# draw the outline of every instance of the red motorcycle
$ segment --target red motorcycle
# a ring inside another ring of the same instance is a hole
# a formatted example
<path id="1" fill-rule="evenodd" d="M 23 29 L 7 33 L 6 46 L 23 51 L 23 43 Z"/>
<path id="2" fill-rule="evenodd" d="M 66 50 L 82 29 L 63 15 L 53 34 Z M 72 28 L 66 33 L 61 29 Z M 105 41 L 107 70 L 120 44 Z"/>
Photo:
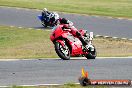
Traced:
<path id="1" fill-rule="evenodd" d="M 96 55 L 96 50 L 94 46 L 92 45 L 93 33 L 94 32 L 90 32 L 90 34 L 88 34 L 86 30 L 82 30 L 82 29 L 78 31 L 82 34 L 80 35 L 83 35 L 84 40 L 87 41 L 88 45 L 84 46 L 83 46 L 81 41 L 75 36 L 74 36 L 70 33 L 70 29 L 63 29 L 63 25 L 59 25 L 55 27 L 51 30 L 53 30 L 50 36 L 50 40 L 53 42 L 55 49 L 56 52 L 61 59 L 65 60 L 69 60 L 70 58 L 70 56 L 76 57 L 77 56 L 84 56 L 88 59 L 95 59 Z"/>

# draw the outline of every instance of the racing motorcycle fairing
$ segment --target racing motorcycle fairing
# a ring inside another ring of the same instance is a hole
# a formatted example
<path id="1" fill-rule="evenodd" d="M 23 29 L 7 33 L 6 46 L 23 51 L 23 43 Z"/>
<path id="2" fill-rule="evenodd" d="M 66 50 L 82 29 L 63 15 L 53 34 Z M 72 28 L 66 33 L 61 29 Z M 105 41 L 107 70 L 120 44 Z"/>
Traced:
<path id="1" fill-rule="evenodd" d="M 69 44 L 72 48 L 71 49 L 72 54 L 71 52 L 71 56 L 74 56 L 78 55 L 83 54 L 82 49 L 82 44 L 80 40 L 72 35 L 72 34 L 69 33 L 66 38 L 67 38 Z"/>
<path id="2" fill-rule="evenodd" d="M 61 30 L 63 26 L 64 25 L 59 25 L 53 28 L 52 36 L 50 36 L 51 41 L 56 41 L 60 42 L 64 47 L 65 44 L 63 40 L 66 40 L 67 44 L 71 47 L 70 51 L 71 49 L 71 56 L 75 56 L 78 55 L 83 54 L 82 48 L 82 44 L 80 40 L 72 35 L 72 34 L 67 31 L 63 30 Z"/>
<path id="3" fill-rule="evenodd" d="M 42 21 L 42 15 L 38 15 L 39 20 Z"/>

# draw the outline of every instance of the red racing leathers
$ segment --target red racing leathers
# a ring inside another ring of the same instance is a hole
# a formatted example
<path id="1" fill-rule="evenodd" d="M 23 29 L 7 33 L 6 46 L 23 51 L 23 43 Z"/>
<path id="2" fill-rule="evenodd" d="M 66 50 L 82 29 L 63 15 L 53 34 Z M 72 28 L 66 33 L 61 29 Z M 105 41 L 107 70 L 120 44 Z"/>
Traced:
<path id="1" fill-rule="evenodd" d="M 74 27 L 72 22 L 67 22 L 70 24 L 60 24 L 63 25 L 64 30 L 65 29 L 70 29 L 70 31 L 69 32 L 74 36 L 80 39 L 80 40 L 84 46 L 87 45 L 87 42 L 85 42 L 82 36 L 78 30 Z"/>

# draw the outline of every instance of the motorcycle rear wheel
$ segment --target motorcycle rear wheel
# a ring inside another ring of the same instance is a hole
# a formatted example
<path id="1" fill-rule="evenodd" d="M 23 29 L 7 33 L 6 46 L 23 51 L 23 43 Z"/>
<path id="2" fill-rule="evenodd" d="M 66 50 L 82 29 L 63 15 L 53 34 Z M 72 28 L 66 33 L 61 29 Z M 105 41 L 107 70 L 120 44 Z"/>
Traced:
<path id="1" fill-rule="evenodd" d="M 95 59 L 97 55 L 96 49 L 93 50 L 95 51 L 90 51 L 85 57 L 88 59 Z"/>
<path id="2" fill-rule="evenodd" d="M 55 42 L 55 50 L 59 57 L 64 60 L 69 60 L 70 58 L 70 51 L 67 45 L 66 44 L 64 48 L 63 44 L 62 46 L 61 43 L 57 42 Z"/>

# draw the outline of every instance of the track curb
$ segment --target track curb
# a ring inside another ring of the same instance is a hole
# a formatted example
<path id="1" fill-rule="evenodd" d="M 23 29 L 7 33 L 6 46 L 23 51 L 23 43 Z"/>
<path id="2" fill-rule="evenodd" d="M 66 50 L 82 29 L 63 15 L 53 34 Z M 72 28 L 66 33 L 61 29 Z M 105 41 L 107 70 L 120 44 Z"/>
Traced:
<path id="1" fill-rule="evenodd" d="M 94 37 L 99 38 L 99 37 L 104 38 L 109 38 L 116 39 L 127 40 L 132 41 L 132 39 L 126 38 L 122 38 L 109 36 L 98 35 L 94 35 Z M 41 29 L 29 28 L 21 27 L 17 27 L 15 28 L 22 29 L 24 28 L 25 29 L 33 30 L 31 29 L 36 30 L 40 30 L 49 31 L 53 31 L 51 29 L 47 30 Z M 8 27 L 12 28 L 14 27 L 16 27 L 12 25 Z"/>

